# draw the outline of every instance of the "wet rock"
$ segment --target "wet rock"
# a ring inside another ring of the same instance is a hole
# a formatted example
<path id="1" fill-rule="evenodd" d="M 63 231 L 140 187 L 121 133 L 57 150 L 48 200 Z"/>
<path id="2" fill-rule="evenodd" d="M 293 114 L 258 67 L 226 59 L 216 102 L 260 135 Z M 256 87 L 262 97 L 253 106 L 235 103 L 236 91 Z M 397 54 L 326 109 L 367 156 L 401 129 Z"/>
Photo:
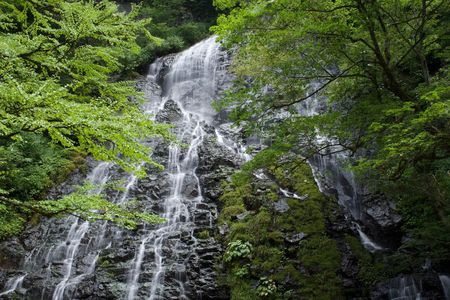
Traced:
<path id="1" fill-rule="evenodd" d="M 188 197 L 197 197 L 199 194 L 198 187 L 198 183 L 196 177 L 192 175 L 189 174 L 184 177 L 183 187 L 182 191 L 183 195 L 187 196 Z"/>
<path id="2" fill-rule="evenodd" d="M 228 234 L 229 230 L 229 228 L 227 224 L 222 224 L 224 225 L 220 225 L 219 228 L 218 226 L 220 235 L 224 236 L 224 235 Z"/>
<path id="3" fill-rule="evenodd" d="M 167 123 L 171 124 L 176 123 L 182 118 L 182 114 L 181 110 L 176 102 L 172 100 L 167 100 L 164 105 L 163 109 L 156 114 L 156 120 L 159 122 Z"/>
<path id="4" fill-rule="evenodd" d="M 395 206 L 392 201 L 391 201 L 382 195 L 372 194 L 365 196 L 362 203 L 364 211 L 361 221 L 366 232 L 373 237 L 376 242 L 386 248 L 391 249 L 395 249 L 400 246 L 403 235 L 401 228 L 402 220 L 401 216 L 396 211 Z"/>
<path id="5" fill-rule="evenodd" d="M 292 244 L 297 243 L 306 237 L 306 234 L 302 232 L 298 233 L 292 234 L 287 234 L 284 238 L 287 242 L 292 243 Z"/>
<path id="6" fill-rule="evenodd" d="M 428 272 L 426 273 L 421 273 L 410 275 L 399 276 L 382 282 L 377 284 L 374 290 L 372 290 L 370 299 L 373 300 L 391 299 L 395 298 L 402 299 L 414 299 L 418 298 L 423 299 L 445 299 L 437 273 Z"/>
<path id="7" fill-rule="evenodd" d="M 8 241 L 0 243 L 0 270 L 15 270 L 19 269 L 22 261 L 26 253 L 26 252 L 19 240 L 20 239 L 14 238 Z"/>
<path id="8" fill-rule="evenodd" d="M 250 213 L 249 211 L 246 211 L 240 214 L 236 215 L 236 219 L 240 221 L 245 219 Z"/>
<path id="9" fill-rule="evenodd" d="M 276 202 L 275 202 L 273 206 L 274 206 L 275 211 L 279 212 L 280 213 L 284 213 L 288 211 L 289 210 L 289 206 L 286 199 L 283 198 Z"/>

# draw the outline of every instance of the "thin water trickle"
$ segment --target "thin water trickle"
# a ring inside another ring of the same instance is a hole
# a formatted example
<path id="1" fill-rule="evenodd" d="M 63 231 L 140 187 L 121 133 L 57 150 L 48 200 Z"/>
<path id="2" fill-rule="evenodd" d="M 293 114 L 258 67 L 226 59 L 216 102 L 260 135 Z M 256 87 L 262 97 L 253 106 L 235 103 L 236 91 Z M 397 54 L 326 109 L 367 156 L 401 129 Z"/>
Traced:
<path id="1" fill-rule="evenodd" d="M 60 300 L 64 299 L 64 295 L 73 274 L 74 262 L 83 238 L 89 229 L 90 225 L 89 221 L 82 221 L 75 217 L 70 217 L 66 222 L 73 222 L 71 226 L 68 234 L 65 240 L 60 243 L 50 255 L 50 260 L 52 261 L 63 260 L 63 276 L 61 280 L 57 285 L 53 293 L 52 300 Z M 90 192 L 93 194 L 100 194 L 103 190 L 109 176 L 109 172 L 111 164 L 106 162 L 102 162 L 95 167 L 88 177 L 89 182 L 94 185 L 94 189 Z M 75 281 L 70 283 L 71 286 L 76 285 Z M 48 271 L 51 271 L 51 267 L 49 267 Z"/>
<path id="2" fill-rule="evenodd" d="M 218 129 L 215 129 L 215 132 L 217 139 L 218 144 L 223 146 L 231 152 L 239 157 L 242 162 L 248 162 L 252 157 L 251 155 L 247 153 L 247 149 L 243 144 L 239 144 L 233 141 L 226 139 L 223 134 L 220 133 Z"/>
<path id="3" fill-rule="evenodd" d="M 450 277 L 446 275 L 439 275 L 439 277 L 441 284 L 442 285 L 445 298 L 445 300 L 450 300 Z"/>
<path id="4" fill-rule="evenodd" d="M 23 281 L 27 274 L 26 274 L 15 277 L 11 278 L 7 281 L 7 282 L 5 286 L 4 291 L 0 293 L 0 296 L 4 296 L 13 293 L 16 289 L 20 288 Z"/>
<path id="5" fill-rule="evenodd" d="M 388 294 L 390 300 L 422 300 L 421 291 L 421 287 L 417 285 L 413 277 L 409 276 L 405 276 L 403 277 L 399 277 L 391 280 L 389 284 L 389 296 Z"/>
<path id="6" fill-rule="evenodd" d="M 306 200 L 308 197 L 308 195 L 299 196 L 296 194 L 285 189 L 281 188 L 280 187 L 280 191 L 285 197 L 290 198 L 292 198 L 300 200 Z"/>
<path id="7" fill-rule="evenodd" d="M 353 224 L 355 225 L 360 238 L 362 244 L 368 251 L 373 253 L 375 252 L 384 250 L 384 248 L 378 245 L 363 232 L 359 224 L 355 223 Z"/>

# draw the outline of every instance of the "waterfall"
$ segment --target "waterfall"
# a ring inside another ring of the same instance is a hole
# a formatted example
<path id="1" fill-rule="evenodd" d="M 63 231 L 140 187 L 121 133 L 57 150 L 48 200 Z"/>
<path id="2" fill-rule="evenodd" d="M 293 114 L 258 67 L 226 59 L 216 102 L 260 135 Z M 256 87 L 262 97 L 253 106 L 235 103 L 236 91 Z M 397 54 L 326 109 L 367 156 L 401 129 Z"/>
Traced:
<path id="1" fill-rule="evenodd" d="M 7 282 L 5 286 L 4 291 L 0 293 L 0 296 L 5 296 L 12 293 L 17 289 L 20 288 L 23 281 L 27 274 L 26 274 L 11 278 L 7 281 Z"/>
<path id="2" fill-rule="evenodd" d="M 450 300 L 450 277 L 445 275 L 439 275 L 439 278 L 442 285 L 444 294 L 445 296 L 445 300 Z"/>
<path id="3" fill-rule="evenodd" d="M 48 250 L 46 257 L 46 263 L 50 265 L 47 269 L 48 273 L 52 271 L 51 265 L 55 262 L 63 261 L 63 268 L 62 272 L 63 276 L 61 280 L 57 285 L 53 293 L 52 300 L 60 300 L 64 299 L 64 294 L 68 286 L 74 286 L 85 276 L 94 271 L 89 267 L 86 272 L 72 278 L 73 274 L 73 269 L 75 258 L 78 253 L 81 243 L 90 226 L 89 221 L 83 221 L 75 217 L 71 217 L 67 219 L 67 223 L 72 223 L 66 238 L 59 245 Z M 88 179 L 95 187 L 91 193 L 95 194 L 99 194 L 102 192 L 108 178 L 109 170 L 111 164 L 103 162 L 96 166 L 88 177 Z M 95 255 L 91 264 L 95 264 Z"/>
<path id="4" fill-rule="evenodd" d="M 370 239 L 361 229 L 360 225 L 356 223 L 354 223 L 356 227 L 358 233 L 362 244 L 367 250 L 373 253 L 374 252 L 378 251 L 383 250 L 383 248 Z"/>
<path id="5" fill-rule="evenodd" d="M 220 133 L 218 129 L 215 129 L 215 133 L 217 138 L 218 145 L 222 145 L 227 149 L 239 157 L 239 158 L 242 162 L 246 162 L 250 160 L 251 159 L 251 155 L 246 152 L 247 148 L 242 143 L 238 143 L 234 141 L 228 139 L 224 137 L 224 135 Z"/>
<path id="6" fill-rule="evenodd" d="M 134 209 L 158 214 L 166 219 L 165 223 L 158 225 L 142 224 L 132 231 L 122 229 L 107 221 L 88 222 L 72 216 L 65 218 L 45 219 L 37 226 L 27 229 L 26 250 L 23 246 L 23 263 L 7 274 L 2 294 L 14 298 L 19 293 L 27 299 L 52 299 L 56 300 L 79 299 L 179 299 L 226 298 L 216 283 L 215 261 L 220 250 L 220 244 L 210 235 L 213 231 L 218 212 L 215 202 L 221 178 L 210 174 L 221 165 L 232 168 L 251 158 L 239 141 L 240 132 L 231 130 L 211 107 L 212 103 L 224 89 L 231 84 L 231 79 L 226 70 L 230 62 L 228 54 L 220 49 L 220 45 L 211 37 L 178 54 L 157 59 L 151 66 L 147 78 L 138 83 L 145 94 L 145 102 L 141 108 L 150 119 L 173 124 L 172 131 L 179 141 L 171 144 L 158 140 L 146 140 L 141 142 L 154 149 L 152 159 L 165 166 L 163 173 L 143 163 L 137 167 L 146 169 L 148 176 L 139 179 L 133 174 L 126 174 L 113 163 L 88 161 L 91 170 L 86 179 L 93 184 L 92 194 L 100 194 L 110 201 Z M 82 181 L 81 172 L 54 193 L 65 194 Z M 112 188 L 119 185 L 121 190 Z"/>
<path id="7" fill-rule="evenodd" d="M 390 280 L 389 287 L 389 300 L 422 300 L 421 292 L 422 288 L 417 286 L 414 279 L 410 276 L 403 276 L 405 277 L 400 277 Z"/>
<path id="8" fill-rule="evenodd" d="M 149 299 L 166 299 L 165 292 L 165 278 L 169 272 L 174 276 L 177 283 L 177 299 L 187 299 L 189 291 L 188 283 L 189 279 L 186 273 L 187 267 L 186 248 L 194 251 L 198 241 L 194 235 L 195 221 L 191 208 L 203 202 L 199 178 L 196 174 L 196 169 L 199 161 L 198 148 L 202 143 L 205 135 L 204 125 L 210 124 L 215 113 L 210 106 L 216 95 L 217 85 L 215 78 L 218 66 L 217 61 L 220 46 L 215 42 L 215 37 L 211 37 L 186 50 L 175 57 L 168 72 L 162 79 L 162 97 L 160 105 L 153 105 L 156 115 L 165 108 L 169 101 L 180 111 L 174 131 L 178 139 L 189 146 L 185 149 L 178 144 L 171 144 L 168 149 L 168 159 L 166 167 L 171 182 L 169 195 L 163 199 L 163 211 L 162 216 L 166 219 L 165 223 L 143 235 L 135 254 L 129 275 L 127 299 L 136 299 L 140 289 L 146 289 L 139 283 L 145 255 L 150 248 L 153 253 L 153 267 L 149 289 Z M 150 81 L 162 77 L 157 74 L 161 70 L 160 61 L 156 61 L 150 68 Z M 175 242 L 171 240 L 175 233 L 185 237 L 186 243 L 179 240 Z M 188 184 L 194 186 L 194 192 L 188 195 L 184 192 Z M 208 223 L 212 226 L 212 214 Z M 166 248 L 170 244 L 170 252 Z"/>
<path id="9" fill-rule="evenodd" d="M 332 193 L 336 194 L 339 204 L 345 208 L 349 212 L 353 219 L 359 221 L 362 215 L 361 210 L 361 196 L 364 192 L 361 186 L 357 184 L 353 173 L 346 170 L 343 164 L 349 155 L 339 146 L 333 146 L 326 152 L 320 153 L 312 157 L 309 161 L 312 168 L 314 177 L 321 192 L 328 194 Z M 307 117 L 321 114 L 326 108 L 326 98 L 315 95 L 310 98 L 300 103 L 297 108 L 300 115 Z M 318 133 L 316 140 L 317 144 L 335 144 L 328 137 L 322 136 Z M 312 90 L 316 90 L 320 88 L 320 82 L 314 82 L 310 84 Z M 331 187 L 334 191 L 329 191 Z"/>
<path id="10" fill-rule="evenodd" d="M 353 221 L 352 224 L 359 236 L 363 246 L 370 252 L 375 252 L 385 250 L 374 241 L 364 232 L 359 223 L 363 223 L 364 215 L 362 204 L 363 195 L 368 193 L 361 185 L 356 182 L 355 175 L 349 170 L 347 170 L 344 164 L 348 161 L 349 153 L 345 149 L 340 146 L 330 146 L 330 148 L 315 155 L 308 160 L 312 170 L 313 175 L 319 189 L 322 193 L 335 195 L 340 206 L 344 208 Z M 326 109 L 326 98 L 316 95 L 298 104 L 297 109 L 299 114 L 306 117 L 322 114 Z M 316 142 L 318 145 L 325 144 L 331 145 L 336 144 L 332 139 L 317 133 Z M 321 83 L 317 82 L 311 83 L 311 90 L 316 90 L 320 88 Z"/>

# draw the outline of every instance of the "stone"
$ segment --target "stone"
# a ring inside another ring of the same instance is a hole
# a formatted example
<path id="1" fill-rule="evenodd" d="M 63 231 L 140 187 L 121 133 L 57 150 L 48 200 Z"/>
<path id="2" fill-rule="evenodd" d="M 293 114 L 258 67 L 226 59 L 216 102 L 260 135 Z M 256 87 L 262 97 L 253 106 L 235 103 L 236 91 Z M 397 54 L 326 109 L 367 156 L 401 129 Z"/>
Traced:
<path id="1" fill-rule="evenodd" d="M 182 118 L 182 114 L 181 110 L 176 102 L 172 100 L 167 100 L 164 105 L 163 109 L 156 114 L 156 120 L 159 122 L 169 123 L 172 124 L 177 122 Z"/>
<path id="2" fill-rule="evenodd" d="M 240 221 L 245 219 L 250 213 L 249 211 L 246 211 L 240 214 L 236 215 L 236 219 Z"/>
<path id="3" fill-rule="evenodd" d="M 285 235 L 284 239 L 288 242 L 293 244 L 296 243 L 297 243 L 306 237 L 306 234 L 302 232 L 299 233 L 291 234 L 289 234 Z"/>
<path id="4" fill-rule="evenodd" d="M 286 199 L 284 198 L 281 199 L 273 204 L 275 211 L 279 212 L 280 213 L 284 213 L 288 211 L 289 210 L 289 206 Z"/>

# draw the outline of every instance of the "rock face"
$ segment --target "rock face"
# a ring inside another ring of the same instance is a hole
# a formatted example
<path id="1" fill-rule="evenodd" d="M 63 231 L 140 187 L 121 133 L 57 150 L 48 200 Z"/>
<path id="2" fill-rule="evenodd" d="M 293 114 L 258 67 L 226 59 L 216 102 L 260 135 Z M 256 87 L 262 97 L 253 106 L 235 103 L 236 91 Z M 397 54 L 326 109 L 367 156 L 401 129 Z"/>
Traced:
<path id="1" fill-rule="evenodd" d="M 238 131 L 228 136 L 222 119 L 210 108 L 210 104 L 229 83 L 231 79 L 226 70 L 230 57 L 210 38 L 179 54 L 158 59 L 151 67 L 148 77 L 138 83 L 138 87 L 145 92 L 147 100 L 143 109 L 159 121 L 174 124 L 173 132 L 183 144 L 170 144 L 160 141 L 143 141 L 154 149 L 152 158 L 167 168 L 161 172 L 145 165 L 148 175 L 140 180 L 131 174 L 125 174 L 112 164 L 89 161 L 90 172 L 87 179 L 96 185 L 94 193 L 101 193 L 111 201 L 138 210 L 156 213 L 166 218 L 167 222 L 160 225 L 142 225 L 132 231 L 119 228 L 107 222 L 90 223 L 73 217 L 61 219 L 44 219 L 36 226 L 28 228 L 21 237 L 0 244 L 0 279 L 3 284 L 2 299 L 203 299 L 228 299 L 227 292 L 218 287 L 215 261 L 222 250 L 220 245 L 214 238 L 217 209 L 215 201 L 220 193 L 220 182 L 233 172 L 244 159 L 242 149 L 229 146 L 238 144 Z M 49 194 L 54 198 L 70 192 L 74 186 L 85 180 L 81 174 L 75 174 L 67 183 Z M 115 190 L 113 182 L 122 189 Z"/>
<path id="2" fill-rule="evenodd" d="M 0 243 L 0 299 L 7 299 L 202 299 L 229 299 L 228 292 L 218 285 L 215 263 L 223 250 L 221 244 L 213 237 L 226 235 L 231 231 L 227 225 L 216 226 L 221 185 L 242 163 L 249 159 L 242 142 L 241 133 L 227 122 L 227 112 L 215 113 L 210 104 L 229 86 L 232 79 L 226 72 L 231 58 L 210 38 L 177 55 L 170 55 L 159 59 L 151 66 L 148 77 L 138 82 L 138 87 L 147 95 L 143 110 L 158 121 L 175 125 L 172 130 L 181 143 L 176 145 L 156 140 L 142 141 L 153 148 L 153 159 L 167 168 L 161 172 L 145 164 L 148 176 L 138 179 L 132 174 L 126 174 L 113 164 L 96 162 L 88 159 L 89 175 L 87 179 L 97 187 L 92 192 L 102 194 L 111 201 L 141 211 L 153 212 L 166 218 L 167 222 L 160 225 L 141 225 L 133 231 L 119 228 L 107 222 L 90 223 L 73 217 L 61 219 L 42 219 L 37 226 L 30 225 L 20 237 Z M 336 213 L 327 225 L 327 233 L 336 240 L 341 254 L 339 274 L 345 288 L 358 289 L 358 260 L 343 237 L 347 234 L 366 234 L 369 243 L 373 240 L 385 248 L 396 249 L 402 237 L 399 229 L 402 221 L 394 206 L 381 195 L 370 194 L 354 182 L 353 175 L 328 158 L 315 158 L 311 162 L 316 180 L 322 192 L 337 196 L 344 213 Z M 393 298 L 412 299 L 419 293 L 428 299 L 442 299 L 442 294 L 438 275 L 430 271 L 410 276 L 401 276 L 379 283 L 369 297 L 376 300 Z M 275 213 L 288 216 L 292 211 L 287 200 L 308 201 L 309 196 L 280 190 L 279 198 L 270 204 Z M 69 193 L 86 179 L 84 173 L 76 172 L 66 183 L 50 192 L 49 197 L 54 199 Z M 300 244 L 312 236 L 297 229 L 280 235 L 286 250 Z M 268 192 L 273 182 L 262 171 L 253 173 L 258 180 L 254 200 Z M 240 222 L 250 219 L 260 202 L 245 203 L 250 210 L 233 217 Z M 297 287 L 299 282 L 288 280 L 287 286 Z M 301 271 L 301 262 L 296 262 L 295 266 Z"/>
<path id="3" fill-rule="evenodd" d="M 426 274 L 415 274 L 396 277 L 386 281 L 377 284 L 374 290 L 372 291 L 370 299 L 372 300 L 393 299 L 444 299 L 442 292 L 441 293 L 442 288 L 438 274 L 428 273 Z"/>
<path id="4" fill-rule="evenodd" d="M 399 246 L 401 239 L 401 225 L 402 219 L 395 209 L 395 205 L 388 199 L 382 195 L 369 193 L 363 186 L 356 182 L 355 176 L 342 165 L 341 160 L 346 158 L 342 155 L 334 155 L 323 157 L 319 155 L 311 159 L 310 163 L 313 169 L 317 181 L 322 192 L 326 194 L 335 196 L 343 209 L 348 219 L 358 224 L 358 226 L 350 226 L 355 228 L 354 232 L 357 233 L 356 227 L 368 237 L 371 242 L 376 244 L 383 248 L 390 249 L 395 249 Z"/>

